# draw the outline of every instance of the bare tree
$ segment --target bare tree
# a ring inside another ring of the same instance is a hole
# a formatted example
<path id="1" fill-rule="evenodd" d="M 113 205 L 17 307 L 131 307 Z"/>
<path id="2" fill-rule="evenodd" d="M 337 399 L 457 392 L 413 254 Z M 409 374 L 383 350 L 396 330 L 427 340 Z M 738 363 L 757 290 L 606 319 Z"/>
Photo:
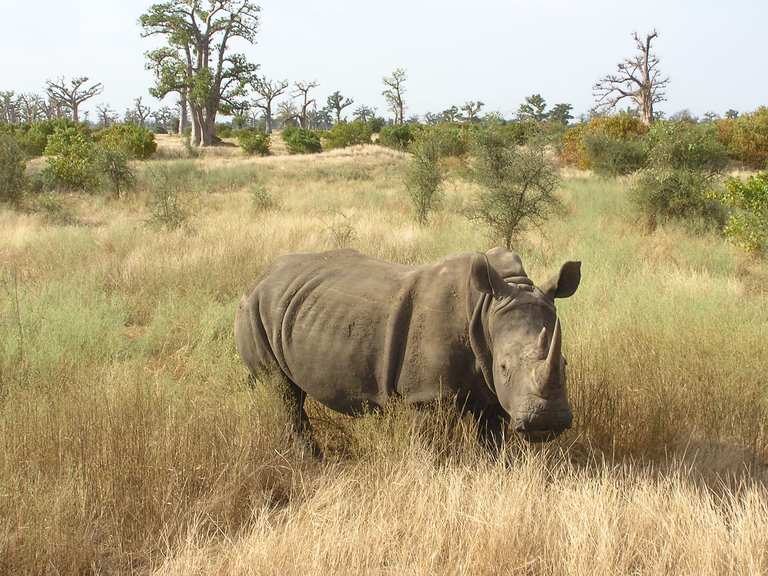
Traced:
<path id="1" fill-rule="evenodd" d="M 286 100 L 278 103 L 278 118 L 280 121 L 282 127 L 298 121 L 300 116 L 295 104 L 292 100 Z"/>
<path id="2" fill-rule="evenodd" d="M 275 98 L 276 98 L 285 92 L 289 85 L 288 80 L 274 81 L 268 80 L 265 76 L 254 78 L 251 82 L 251 86 L 254 91 L 260 97 L 253 101 L 253 105 L 263 111 L 265 120 L 266 132 L 271 133 L 273 129 L 273 121 L 272 104 Z"/>
<path id="3" fill-rule="evenodd" d="M 635 103 L 642 119 L 645 124 L 650 124 L 654 118 L 654 104 L 666 100 L 665 88 L 671 80 L 667 77 L 662 77 L 658 68 L 659 60 L 652 50 L 652 41 L 659 36 L 655 29 L 642 38 L 636 32 L 632 35 L 639 53 L 634 57 L 626 59 L 618 64 L 617 73 L 604 76 L 593 87 L 596 104 L 595 111 L 606 111 L 612 109 L 623 99 L 628 98 Z"/>
<path id="4" fill-rule="evenodd" d="M 344 98 L 340 91 L 336 91 L 327 98 L 327 107 L 335 112 L 335 120 L 337 124 L 341 122 L 341 115 L 344 109 L 350 106 L 354 103 L 354 100 L 350 98 Z"/>
<path id="5" fill-rule="evenodd" d="M 18 103 L 15 97 L 15 92 L 11 91 L 2 91 L 0 94 L 0 121 L 4 123 L 13 124 L 17 123 L 18 119 Z"/>
<path id="6" fill-rule="evenodd" d="M 453 123 L 457 121 L 460 117 L 460 112 L 457 106 L 454 105 L 449 108 L 445 109 L 441 114 L 442 118 L 445 122 Z"/>
<path id="7" fill-rule="evenodd" d="M 41 97 L 36 94 L 29 93 L 20 95 L 17 99 L 17 110 L 20 121 L 27 124 L 31 124 L 41 119 L 45 102 Z"/>
<path id="8" fill-rule="evenodd" d="M 134 106 L 132 110 L 132 116 L 135 120 L 135 121 L 139 126 L 144 127 L 147 119 L 151 116 L 152 112 L 150 108 L 142 104 L 142 97 L 139 97 L 134 100 Z"/>
<path id="9" fill-rule="evenodd" d="M 395 124 L 403 124 L 405 119 L 404 114 L 405 107 L 403 97 L 405 91 L 404 84 L 407 79 L 406 70 L 399 68 L 394 70 L 391 76 L 383 78 L 383 82 L 386 88 L 382 93 L 395 116 L 394 120 Z"/>
<path id="10" fill-rule="evenodd" d="M 463 120 L 468 123 L 473 123 L 479 120 L 479 113 L 483 106 L 484 106 L 484 102 L 477 100 L 479 101 L 467 101 L 461 108 L 462 112 L 465 112 L 462 116 Z"/>
<path id="11" fill-rule="evenodd" d="M 307 117 L 309 107 L 315 102 L 315 98 L 309 99 L 309 91 L 319 86 L 319 82 L 313 81 L 311 82 L 296 82 L 293 97 L 302 99 L 302 103 L 300 105 L 300 110 L 298 118 L 302 128 L 308 128 Z"/>
<path id="12" fill-rule="evenodd" d="M 91 98 L 99 94 L 103 91 L 103 86 L 100 82 L 87 87 L 85 85 L 89 79 L 83 76 L 71 79 L 68 83 L 63 77 L 57 82 L 51 81 L 47 81 L 47 92 L 51 99 L 57 102 L 62 106 L 70 110 L 74 122 L 79 122 L 79 109 L 81 104 Z"/>
<path id="13" fill-rule="evenodd" d="M 98 123 L 101 128 L 106 128 L 116 120 L 117 114 L 111 109 L 109 105 L 104 104 L 96 107 L 97 113 Z"/>

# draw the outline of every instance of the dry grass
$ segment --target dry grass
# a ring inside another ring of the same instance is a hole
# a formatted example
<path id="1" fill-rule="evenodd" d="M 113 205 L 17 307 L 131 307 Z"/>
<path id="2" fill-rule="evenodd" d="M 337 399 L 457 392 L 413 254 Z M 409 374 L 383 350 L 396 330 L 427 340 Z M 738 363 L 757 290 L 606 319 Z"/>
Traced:
<path id="1" fill-rule="evenodd" d="M 539 282 L 570 257 L 584 260 L 584 281 L 577 295 L 561 304 L 576 428 L 556 444 L 534 449 L 510 444 L 506 463 L 491 463 L 474 445 L 471 421 L 450 428 L 444 415 L 415 414 L 398 406 L 384 415 L 351 421 L 311 404 L 310 408 L 330 458 L 322 465 L 306 457 L 287 437 L 281 404 L 269 386 L 248 388 L 232 342 L 232 321 L 238 297 L 266 263 L 282 252 L 331 248 L 341 241 L 384 259 L 408 263 L 428 262 L 453 252 L 486 249 L 494 242 L 459 214 L 472 189 L 456 178 L 447 183 L 444 208 L 425 229 L 414 225 L 402 181 L 403 155 L 370 146 L 309 157 L 206 157 L 193 161 L 153 161 L 142 165 L 137 195 L 120 203 L 93 196 L 70 196 L 63 200 L 80 225 L 53 225 L 43 216 L 0 211 L 0 574 L 324 574 L 328 573 L 485 574 L 755 574 L 768 572 L 768 436 L 766 264 L 745 259 L 717 237 L 668 226 L 646 236 L 628 211 L 623 182 L 568 177 L 561 193 L 571 213 L 520 244 L 528 272 Z M 146 225 L 153 170 L 194 171 L 195 179 L 183 199 L 191 215 L 188 225 L 171 233 Z M 250 191 L 254 183 L 267 187 L 278 208 L 254 211 Z"/>

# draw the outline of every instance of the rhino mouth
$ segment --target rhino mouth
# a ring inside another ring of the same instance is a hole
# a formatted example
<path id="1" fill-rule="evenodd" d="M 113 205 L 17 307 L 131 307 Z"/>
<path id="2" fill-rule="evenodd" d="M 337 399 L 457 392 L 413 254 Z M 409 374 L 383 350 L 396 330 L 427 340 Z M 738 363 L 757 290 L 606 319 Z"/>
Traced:
<path id="1" fill-rule="evenodd" d="M 546 430 L 527 430 L 518 428 L 516 431 L 524 440 L 530 443 L 542 443 L 552 441 L 565 431 L 565 428 L 556 430 L 552 429 Z"/>

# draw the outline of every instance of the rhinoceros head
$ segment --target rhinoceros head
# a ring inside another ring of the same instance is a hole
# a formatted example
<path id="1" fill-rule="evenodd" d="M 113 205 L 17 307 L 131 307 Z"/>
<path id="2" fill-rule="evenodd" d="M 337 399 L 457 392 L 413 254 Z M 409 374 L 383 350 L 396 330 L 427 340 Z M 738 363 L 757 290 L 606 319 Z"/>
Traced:
<path id="1" fill-rule="evenodd" d="M 477 254 L 472 260 L 471 281 L 475 289 L 490 296 L 483 323 L 492 365 L 487 368 L 492 372 L 493 387 L 501 405 L 509 415 L 513 429 L 529 441 L 544 441 L 552 438 L 571 426 L 572 415 L 566 392 L 565 360 L 561 353 L 562 341 L 562 330 L 555 306 L 555 299 L 568 297 L 575 293 L 580 282 L 580 262 L 566 262 L 556 276 L 538 287 L 534 286 L 525 275 L 505 281 L 484 254 Z"/>

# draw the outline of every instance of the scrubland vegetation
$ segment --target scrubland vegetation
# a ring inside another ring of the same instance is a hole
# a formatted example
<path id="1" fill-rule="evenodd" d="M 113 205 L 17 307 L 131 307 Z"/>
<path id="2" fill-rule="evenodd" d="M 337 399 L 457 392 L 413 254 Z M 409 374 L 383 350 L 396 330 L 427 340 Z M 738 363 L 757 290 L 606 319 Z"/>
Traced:
<path id="1" fill-rule="evenodd" d="M 19 207 L 0 210 L 2 281 L 0 301 L 0 573 L 309 574 L 329 573 L 750 574 L 768 572 L 768 398 L 765 381 L 768 266 L 725 240 L 718 229 L 682 220 L 660 220 L 648 229 L 632 197 L 634 177 L 602 178 L 563 167 L 556 196 L 563 208 L 545 224 L 521 234 L 515 243 L 533 280 L 542 281 L 566 259 L 583 260 L 583 283 L 577 295 L 557 306 L 563 322 L 574 428 L 551 445 L 527 446 L 510 439 L 503 459 L 491 460 L 475 443 L 471 418 L 453 426 L 444 408 L 418 413 L 396 405 L 382 414 L 352 420 L 308 403 L 327 461 L 317 462 L 291 441 L 282 405 L 267 382 L 251 388 L 232 341 L 232 322 L 239 297 L 269 261 L 286 252 L 350 246 L 388 261 L 419 265 L 459 251 L 486 250 L 500 239 L 465 216 L 483 185 L 466 175 L 472 159 L 440 158 L 440 199 L 425 225 L 417 224 L 406 181 L 411 156 L 371 144 L 316 154 L 246 157 L 237 149 L 212 150 L 197 158 L 129 163 L 136 180 L 119 201 L 110 192 L 31 193 Z M 161 136 L 158 157 L 184 154 L 179 141 Z M 27 167 L 32 181 L 45 162 Z"/>

